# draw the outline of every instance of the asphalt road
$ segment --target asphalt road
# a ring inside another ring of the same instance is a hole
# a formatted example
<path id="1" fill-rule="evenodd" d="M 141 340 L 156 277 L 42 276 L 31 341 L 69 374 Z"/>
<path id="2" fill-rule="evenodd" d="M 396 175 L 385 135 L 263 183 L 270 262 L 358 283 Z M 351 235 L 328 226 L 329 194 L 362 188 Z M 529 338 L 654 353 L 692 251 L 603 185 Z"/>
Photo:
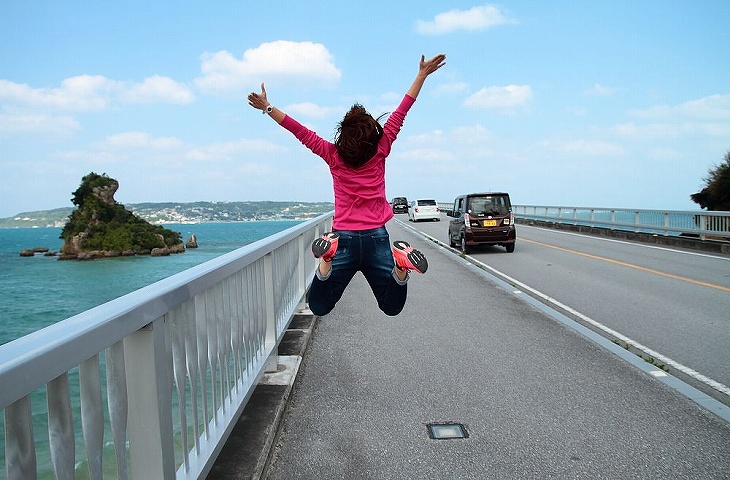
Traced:
<path id="1" fill-rule="evenodd" d="M 315 321 L 270 458 L 266 479 L 397 479 L 446 478 L 451 479 L 556 478 L 625 479 L 730 478 L 730 409 L 716 401 L 701 403 L 699 392 L 614 344 L 526 296 L 515 280 L 505 282 L 409 228 L 408 221 L 388 223 L 391 240 L 402 239 L 424 252 L 429 260 L 428 273 L 411 277 L 405 309 L 396 318 L 383 315 L 362 275 L 355 276 L 333 311 Z M 496 249 L 479 253 L 506 262 L 529 261 L 526 248 L 531 245 L 550 277 L 548 262 L 567 264 L 567 260 L 539 256 L 539 249 L 525 237 L 513 255 Z M 454 422 L 463 426 L 468 437 L 434 440 L 427 430 L 433 423 L 452 428 Z M 416 226 L 443 232 L 444 221 Z M 598 265 L 591 267 L 597 276 L 607 276 Z"/>
<path id="2" fill-rule="evenodd" d="M 670 372 L 725 403 L 730 403 L 730 257 L 695 252 L 523 225 L 518 225 L 516 250 L 508 254 L 503 247 L 482 247 L 469 256 L 489 270 L 525 285 L 533 296 L 599 332 L 647 358 L 651 358 Z M 409 222 L 406 215 L 397 215 L 396 219 L 446 244 L 449 218 L 443 215 L 440 222 Z"/>

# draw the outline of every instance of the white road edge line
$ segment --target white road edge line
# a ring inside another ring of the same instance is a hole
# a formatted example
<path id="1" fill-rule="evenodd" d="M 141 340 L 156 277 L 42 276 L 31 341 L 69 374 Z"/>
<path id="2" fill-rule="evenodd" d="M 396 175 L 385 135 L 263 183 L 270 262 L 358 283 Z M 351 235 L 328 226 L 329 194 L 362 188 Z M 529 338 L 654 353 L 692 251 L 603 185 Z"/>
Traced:
<path id="1" fill-rule="evenodd" d="M 730 388 L 721 383 L 714 380 L 661 354 L 646 346 L 612 329 L 541 292 L 471 257 L 473 261 L 481 267 L 486 269 L 555 306 L 577 317 L 595 327 L 620 340 L 626 344 L 630 345 L 644 352 L 659 361 L 701 382 L 726 395 L 730 395 Z"/>
<path id="2" fill-rule="evenodd" d="M 610 335 L 640 350 L 665 364 L 718 391 L 726 395 L 730 396 L 730 388 L 721 383 L 714 380 L 659 353 L 604 325 L 583 314 L 547 295 L 511 277 L 492 267 L 481 262 L 473 257 L 469 256 L 472 262 L 517 286 L 529 292 L 551 304 L 575 316 Z M 452 248 L 447 246 L 439 240 L 408 225 L 403 225 L 417 233 L 446 248 Z"/>

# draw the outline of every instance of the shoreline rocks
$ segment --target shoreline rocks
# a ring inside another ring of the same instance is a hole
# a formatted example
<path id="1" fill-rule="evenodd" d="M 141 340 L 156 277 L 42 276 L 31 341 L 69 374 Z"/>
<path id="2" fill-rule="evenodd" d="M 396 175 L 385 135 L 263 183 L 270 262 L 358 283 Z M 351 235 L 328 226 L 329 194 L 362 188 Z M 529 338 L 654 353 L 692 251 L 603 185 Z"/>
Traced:
<path id="1" fill-rule="evenodd" d="M 32 247 L 34 248 L 25 249 L 21 250 L 19 254 L 22 257 L 30 257 L 35 256 L 36 253 L 43 253 L 43 256 L 55 256 L 56 254 L 55 252 L 51 252 L 48 247 Z"/>

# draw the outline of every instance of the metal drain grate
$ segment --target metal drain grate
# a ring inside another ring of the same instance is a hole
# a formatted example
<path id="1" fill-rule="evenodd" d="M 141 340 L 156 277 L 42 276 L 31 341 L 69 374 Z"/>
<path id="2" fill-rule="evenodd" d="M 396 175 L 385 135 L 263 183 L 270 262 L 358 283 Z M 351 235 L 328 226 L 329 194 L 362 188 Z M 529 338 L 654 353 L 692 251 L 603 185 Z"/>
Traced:
<path id="1" fill-rule="evenodd" d="M 430 438 L 436 440 L 459 439 L 468 438 L 469 436 L 467 430 L 463 424 L 452 422 L 446 423 L 437 423 L 427 424 L 428 433 Z"/>

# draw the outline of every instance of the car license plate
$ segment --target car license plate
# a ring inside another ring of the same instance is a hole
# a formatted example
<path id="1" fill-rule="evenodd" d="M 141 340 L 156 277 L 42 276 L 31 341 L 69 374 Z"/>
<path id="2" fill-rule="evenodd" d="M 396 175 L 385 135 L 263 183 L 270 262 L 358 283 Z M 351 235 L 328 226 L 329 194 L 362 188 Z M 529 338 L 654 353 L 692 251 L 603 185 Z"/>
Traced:
<path id="1" fill-rule="evenodd" d="M 486 227 L 496 226 L 497 224 L 497 220 L 484 220 L 483 222 L 483 226 Z"/>

